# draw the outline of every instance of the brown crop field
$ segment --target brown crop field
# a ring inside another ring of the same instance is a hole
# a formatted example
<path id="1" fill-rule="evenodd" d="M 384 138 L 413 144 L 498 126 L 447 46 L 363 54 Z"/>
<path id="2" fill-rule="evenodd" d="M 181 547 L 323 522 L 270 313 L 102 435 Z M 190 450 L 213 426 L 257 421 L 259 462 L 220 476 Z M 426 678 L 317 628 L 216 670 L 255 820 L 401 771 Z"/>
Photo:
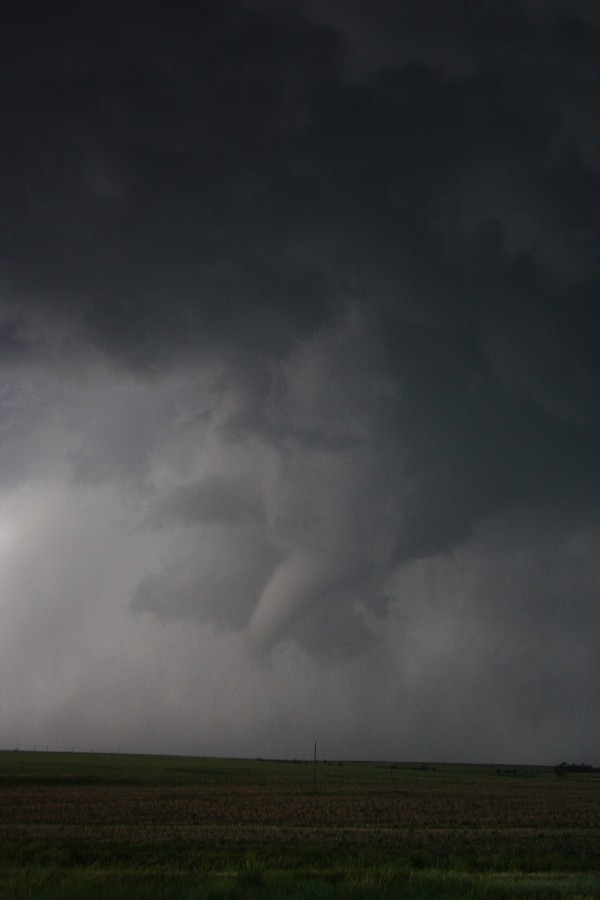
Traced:
<path id="1" fill-rule="evenodd" d="M 299 844 L 353 850 L 374 847 L 400 852 L 423 849 L 437 856 L 449 854 L 523 854 L 583 853 L 600 863 L 600 783 L 581 783 L 570 781 L 465 778 L 439 782 L 433 779 L 406 779 L 390 784 L 371 782 L 318 785 L 316 793 L 293 784 L 107 785 L 92 784 L 11 785 L 1 788 L 0 837 L 53 838 L 81 838 L 98 842 L 115 841 L 138 842 L 182 840 L 205 846 L 282 847 Z"/>
<path id="2" fill-rule="evenodd" d="M 522 769 L 508 774 L 490 767 L 406 767 L 383 764 L 318 764 L 314 784 L 312 765 L 253 761 L 176 761 L 159 768 L 159 759 L 119 768 L 114 761 L 88 758 L 88 767 L 79 755 L 63 755 L 41 769 L 21 761 L 24 755 L 0 754 L 5 766 L 0 775 L 0 842 L 5 846 L 4 861 L 11 847 L 22 860 L 25 847 L 35 847 L 38 854 L 46 847 L 77 846 L 86 865 L 105 858 L 109 849 L 133 860 L 141 851 L 159 861 L 164 853 L 202 865 L 208 854 L 221 853 L 225 869 L 247 858 L 275 861 L 281 870 L 293 868 L 301 858 L 330 868 L 368 860 L 428 868 L 486 872 L 581 871 L 600 873 L 600 779 L 596 774 L 559 778 L 549 769 Z M 115 769 L 101 770 L 109 761 Z"/>

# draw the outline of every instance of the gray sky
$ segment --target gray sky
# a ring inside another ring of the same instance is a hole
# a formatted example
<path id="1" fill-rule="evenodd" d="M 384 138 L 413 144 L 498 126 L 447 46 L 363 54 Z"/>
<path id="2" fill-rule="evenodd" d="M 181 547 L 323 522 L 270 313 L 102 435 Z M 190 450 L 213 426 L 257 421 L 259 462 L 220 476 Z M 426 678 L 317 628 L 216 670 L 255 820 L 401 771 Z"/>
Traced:
<path id="1" fill-rule="evenodd" d="M 389 0 L 223 0 L 156 3 L 12 5 L 3 83 L 0 330 L 0 746 L 298 757 L 310 755 L 315 737 L 324 757 L 600 764 L 600 15 L 596 2 Z"/>

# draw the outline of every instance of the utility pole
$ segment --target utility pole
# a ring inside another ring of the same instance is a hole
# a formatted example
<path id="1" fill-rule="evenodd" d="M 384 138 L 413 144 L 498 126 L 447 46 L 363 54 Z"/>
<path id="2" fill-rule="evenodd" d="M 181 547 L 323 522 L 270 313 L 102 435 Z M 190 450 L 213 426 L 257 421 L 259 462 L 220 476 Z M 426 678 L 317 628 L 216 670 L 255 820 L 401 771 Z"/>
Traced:
<path id="1" fill-rule="evenodd" d="M 313 793 L 316 793 L 316 770 L 317 748 L 317 744 L 315 739 L 314 745 L 313 768 Z"/>

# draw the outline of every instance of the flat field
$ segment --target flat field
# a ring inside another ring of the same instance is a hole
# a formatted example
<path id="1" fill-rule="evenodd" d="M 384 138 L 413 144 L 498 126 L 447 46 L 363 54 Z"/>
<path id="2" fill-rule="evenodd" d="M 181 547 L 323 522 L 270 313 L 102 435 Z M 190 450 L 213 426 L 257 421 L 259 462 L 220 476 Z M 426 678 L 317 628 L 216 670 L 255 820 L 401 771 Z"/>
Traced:
<path id="1" fill-rule="evenodd" d="M 580 774 L 558 779 L 550 768 L 326 762 L 286 762 L 101 754 L 11 752 L 0 752 L 0 897 L 48 898 L 87 897 L 374 897 L 600 897 L 600 775 Z"/>

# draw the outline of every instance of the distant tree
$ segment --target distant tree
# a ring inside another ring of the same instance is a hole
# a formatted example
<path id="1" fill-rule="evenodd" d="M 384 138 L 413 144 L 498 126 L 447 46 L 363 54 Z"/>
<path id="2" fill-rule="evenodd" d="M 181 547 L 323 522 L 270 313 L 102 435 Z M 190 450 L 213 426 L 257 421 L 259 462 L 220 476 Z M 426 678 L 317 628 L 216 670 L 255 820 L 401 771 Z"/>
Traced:
<path id="1" fill-rule="evenodd" d="M 562 762 L 553 769 L 558 777 L 565 777 L 569 773 L 596 773 L 600 772 L 600 768 L 587 764 L 582 763 L 580 764 L 567 764 L 566 762 Z"/>

